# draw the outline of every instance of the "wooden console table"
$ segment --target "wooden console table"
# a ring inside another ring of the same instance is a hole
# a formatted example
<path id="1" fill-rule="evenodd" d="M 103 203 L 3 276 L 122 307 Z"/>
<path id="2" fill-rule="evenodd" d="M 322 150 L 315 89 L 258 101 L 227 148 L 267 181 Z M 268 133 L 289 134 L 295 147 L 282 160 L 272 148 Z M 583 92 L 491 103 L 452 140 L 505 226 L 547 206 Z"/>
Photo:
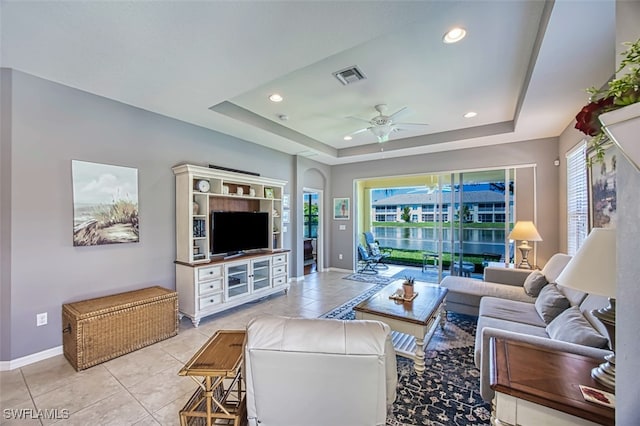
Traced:
<path id="1" fill-rule="evenodd" d="M 492 425 L 520 425 L 524 426 L 545 425 L 615 425 L 615 410 L 607 407 L 584 400 L 579 385 L 583 385 L 607 391 L 590 377 L 591 368 L 601 364 L 601 360 L 564 352 L 557 351 L 521 342 L 492 338 L 490 348 L 491 365 L 490 380 L 491 387 L 495 392 L 491 421 Z"/>
<path id="2" fill-rule="evenodd" d="M 245 392 L 242 388 L 241 369 L 243 351 L 246 332 L 242 330 L 218 330 L 185 365 L 178 374 L 192 377 L 199 387 L 180 412 L 180 426 L 186 426 L 192 424 L 202 424 L 202 418 L 206 421 L 206 426 L 217 425 L 227 425 L 242 426 L 246 421 L 246 409 Z M 194 377 L 203 377 L 202 382 Z"/>

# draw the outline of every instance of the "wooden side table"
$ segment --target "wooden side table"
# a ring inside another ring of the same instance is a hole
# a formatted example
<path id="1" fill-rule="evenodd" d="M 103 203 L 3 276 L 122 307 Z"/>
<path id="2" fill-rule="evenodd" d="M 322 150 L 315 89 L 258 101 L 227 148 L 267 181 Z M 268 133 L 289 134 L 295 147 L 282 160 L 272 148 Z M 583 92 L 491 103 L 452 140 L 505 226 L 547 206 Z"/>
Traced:
<path id="1" fill-rule="evenodd" d="M 527 426 L 550 425 L 615 425 L 615 410 L 607 407 L 584 400 L 579 385 L 583 385 L 607 391 L 590 377 L 591 368 L 600 364 L 602 360 L 564 352 L 557 351 L 521 342 L 492 338 L 490 348 L 491 365 L 490 378 L 491 387 L 495 392 L 491 421 L 492 425 L 518 425 Z"/>
<path id="2" fill-rule="evenodd" d="M 241 369 L 243 351 L 246 332 L 242 330 L 218 330 L 179 371 L 179 375 L 192 377 L 199 387 L 179 413 L 181 426 L 186 426 L 192 424 L 201 424 L 204 418 L 207 426 L 216 425 L 228 425 L 241 426 L 246 420 L 246 409 L 245 392 L 242 388 Z M 194 377 L 203 377 L 202 381 Z"/>

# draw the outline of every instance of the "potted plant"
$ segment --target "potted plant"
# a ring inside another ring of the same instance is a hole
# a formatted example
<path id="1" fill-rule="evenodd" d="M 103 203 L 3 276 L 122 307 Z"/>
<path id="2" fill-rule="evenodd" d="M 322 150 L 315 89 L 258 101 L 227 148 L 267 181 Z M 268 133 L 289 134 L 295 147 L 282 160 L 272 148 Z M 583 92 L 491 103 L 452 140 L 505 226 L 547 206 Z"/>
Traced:
<path id="1" fill-rule="evenodd" d="M 405 299 L 409 299 L 413 297 L 414 291 L 414 287 L 415 277 L 405 276 L 405 278 L 402 284 Z"/>
<path id="2" fill-rule="evenodd" d="M 577 114 L 575 128 L 592 137 L 590 144 L 596 151 L 596 161 L 601 161 L 604 157 L 603 143 L 610 137 L 637 168 L 640 163 L 640 149 L 634 138 L 630 141 L 626 135 L 637 135 L 640 124 L 640 38 L 636 41 L 624 43 L 629 48 L 622 54 L 623 58 L 615 74 L 617 75 L 624 71 L 620 76 L 612 80 L 602 89 L 591 88 L 586 91 L 591 95 L 589 103 Z M 624 129 L 625 135 L 617 134 Z"/>

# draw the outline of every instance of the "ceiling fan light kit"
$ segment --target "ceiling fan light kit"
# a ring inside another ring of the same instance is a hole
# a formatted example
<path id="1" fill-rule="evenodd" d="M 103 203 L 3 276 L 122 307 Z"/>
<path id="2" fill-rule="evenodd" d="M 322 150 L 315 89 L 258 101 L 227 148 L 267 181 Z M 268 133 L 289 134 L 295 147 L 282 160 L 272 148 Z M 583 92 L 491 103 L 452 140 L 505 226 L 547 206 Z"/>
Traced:
<path id="1" fill-rule="evenodd" d="M 408 110 L 406 106 L 402 108 L 389 116 L 385 115 L 387 108 L 387 104 L 379 104 L 374 107 L 379 114 L 371 119 L 367 120 L 355 117 L 349 117 L 372 124 L 368 127 L 352 132 L 349 136 L 368 131 L 372 133 L 377 139 L 380 144 L 389 140 L 389 136 L 392 132 L 402 130 L 407 126 L 425 126 L 428 124 L 418 123 L 396 123 L 394 120 L 401 114 Z"/>

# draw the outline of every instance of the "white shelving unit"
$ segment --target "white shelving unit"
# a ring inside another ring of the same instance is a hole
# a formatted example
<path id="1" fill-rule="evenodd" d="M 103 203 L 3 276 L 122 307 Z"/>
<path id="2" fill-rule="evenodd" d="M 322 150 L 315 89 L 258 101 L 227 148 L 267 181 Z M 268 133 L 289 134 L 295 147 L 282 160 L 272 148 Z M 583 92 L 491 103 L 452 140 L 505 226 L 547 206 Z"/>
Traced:
<path id="1" fill-rule="evenodd" d="M 190 317 L 195 327 L 203 317 L 233 307 L 278 291 L 287 291 L 289 287 L 289 251 L 283 250 L 282 225 L 282 198 L 286 181 L 186 164 L 173 167 L 176 181 L 176 286 L 178 293 L 180 314 Z M 259 211 L 268 213 L 272 231 L 268 246 L 263 251 L 227 260 L 211 254 L 211 242 L 210 215 L 212 211 Z M 202 180 L 207 184 L 198 185 Z"/>

